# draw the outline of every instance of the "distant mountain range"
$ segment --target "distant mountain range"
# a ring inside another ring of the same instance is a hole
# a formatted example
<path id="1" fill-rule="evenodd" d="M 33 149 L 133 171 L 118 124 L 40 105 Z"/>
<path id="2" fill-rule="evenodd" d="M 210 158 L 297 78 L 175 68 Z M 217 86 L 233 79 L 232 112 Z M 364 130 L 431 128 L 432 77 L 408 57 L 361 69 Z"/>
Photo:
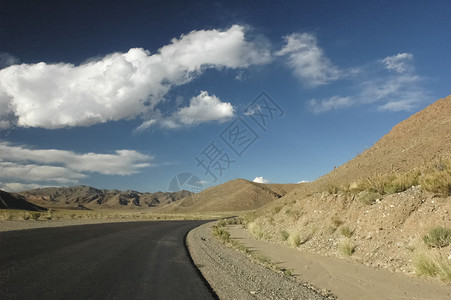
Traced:
<path id="1" fill-rule="evenodd" d="M 155 207 L 168 204 L 178 200 L 192 195 L 192 192 L 184 190 L 177 192 L 173 192 L 141 193 L 136 191 L 102 190 L 87 186 L 81 185 L 82 186 L 44 188 L 31 190 L 19 193 L 20 195 L 33 204 L 49 208 L 120 208 Z"/>

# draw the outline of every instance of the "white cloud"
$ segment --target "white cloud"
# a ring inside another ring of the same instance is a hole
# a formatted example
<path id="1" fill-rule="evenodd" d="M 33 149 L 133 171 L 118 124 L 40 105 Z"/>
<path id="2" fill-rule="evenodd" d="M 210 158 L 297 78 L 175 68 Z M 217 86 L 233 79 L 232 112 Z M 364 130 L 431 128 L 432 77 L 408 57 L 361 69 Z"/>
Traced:
<path id="1" fill-rule="evenodd" d="M 50 183 L 65 184 L 76 184 L 82 179 L 87 178 L 89 173 L 97 173 L 107 175 L 130 175 L 138 173 L 144 168 L 154 166 L 149 163 L 154 158 L 133 150 L 116 150 L 114 154 L 88 153 L 81 154 L 70 151 L 51 149 L 32 149 L 22 146 L 15 146 L 2 142 L 0 145 L 0 179 L 7 182 L 2 185 L 11 183 L 32 184 Z"/>
<path id="2" fill-rule="evenodd" d="M 265 179 L 261 176 L 259 177 L 254 178 L 253 182 L 260 183 L 264 183 L 262 184 L 269 183 L 269 180 Z"/>
<path id="3" fill-rule="evenodd" d="M 129 175 L 137 173 L 143 168 L 152 166 L 149 162 L 153 157 L 131 150 L 116 150 L 114 154 L 108 154 L 90 153 L 80 154 L 70 151 L 51 149 L 30 149 L 20 146 L 13 146 L 4 142 L 0 144 L 0 159 L 4 161 L 15 162 L 32 162 L 40 164 L 54 164 L 61 165 L 79 172 L 94 172 L 107 175 Z"/>
<path id="4" fill-rule="evenodd" d="M 14 182 L 8 183 L 1 183 L 0 181 L 0 188 L 5 191 L 10 192 L 18 192 L 35 189 L 42 188 L 50 187 L 51 186 L 46 185 L 34 184 L 27 184 Z M 54 184 L 52 187 L 55 187 Z"/>
<path id="5" fill-rule="evenodd" d="M 270 59 L 270 53 L 266 48 L 245 39 L 245 31 L 242 26 L 234 25 L 227 30 L 205 30 L 193 31 L 176 39 L 153 54 L 141 48 L 134 48 L 125 53 L 114 53 L 99 59 L 94 59 L 78 66 L 63 63 L 55 64 L 43 63 L 14 65 L 0 70 L 0 108 L 8 108 L 0 113 L 0 121 L 11 121 L 10 116 L 14 117 L 14 122 L 20 127 L 41 127 L 51 129 L 72 126 L 86 126 L 116 120 L 133 118 L 151 112 L 172 87 L 190 82 L 208 68 L 243 68 L 255 64 L 267 63 Z M 2 127 L 8 126 L 3 122 Z"/>
<path id="6" fill-rule="evenodd" d="M 9 162 L 0 162 L 0 172 L 2 180 L 18 180 L 26 182 L 39 182 L 43 181 L 50 182 L 55 182 L 61 184 L 76 184 L 78 180 L 88 177 L 85 175 L 65 167 L 30 164 L 24 164 Z"/>
<path id="7" fill-rule="evenodd" d="M 307 85 L 313 87 L 326 84 L 330 82 L 339 79 L 345 75 L 335 66 L 331 62 L 324 54 L 322 49 L 317 45 L 317 39 L 314 35 L 307 33 L 295 33 L 284 37 L 286 43 L 284 47 L 275 54 L 279 56 L 287 56 L 287 61 L 288 65 L 299 79 Z"/>
<path id="8" fill-rule="evenodd" d="M 413 55 L 410 53 L 399 53 L 399 54 L 392 56 L 387 57 L 382 60 L 383 63 L 388 70 L 392 70 L 401 73 L 409 72 L 413 71 L 413 66 L 411 63 L 413 59 Z"/>
<path id="9" fill-rule="evenodd" d="M 381 111 L 406 111 L 411 110 L 419 104 L 427 99 L 427 92 L 421 85 L 423 78 L 416 74 L 413 62 L 414 56 L 409 53 L 402 53 L 379 60 L 376 65 L 370 63 L 370 67 L 363 68 L 359 68 L 361 76 L 354 78 L 354 88 L 356 93 L 350 96 L 345 97 L 336 95 L 326 99 L 320 100 L 314 99 L 309 101 L 308 106 L 314 113 L 321 113 L 353 106 L 373 104 Z"/>
<path id="10" fill-rule="evenodd" d="M 233 106 L 229 103 L 223 103 L 220 99 L 213 95 L 211 97 L 206 91 L 202 91 L 198 96 L 191 98 L 189 106 L 179 109 L 175 115 L 175 118 L 181 123 L 186 125 L 190 125 L 203 122 L 214 121 L 224 122 L 228 120 L 234 116 L 234 110 Z"/>
<path id="11" fill-rule="evenodd" d="M 311 110 L 315 113 L 322 113 L 327 112 L 329 111 L 351 106 L 353 104 L 353 100 L 349 97 L 345 97 L 333 96 L 332 98 L 319 100 L 313 99 L 309 101 L 308 105 L 310 109 Z"/>
<path id="12" fill-rule="evenodd" d="M 300 184 L 303 183 L 307 183 L 311 181 L 306 180 L 302 180 L 296 183 Z"/>
<path id="13" fill-rule="evenodd" d="M 153 116 L 154 118 L 144 122 L 140 126 L 135 129 L 135 133 L 140 133 L 154 124 L 158 124 L 162 127 L 173 129 L 183 126 L 191 126 L 206 122 L 215 121 L 222 123 L 230 119 L 234 116 L 234 109 L 230 102 L 222 102 L 219 98 L 214 95 L 210 96 L 208 92 L 202 90 L 199 95 L 191 98 L 189 106 L 180 108 L 168 118 L 160 115 L 159 111 Z"/>

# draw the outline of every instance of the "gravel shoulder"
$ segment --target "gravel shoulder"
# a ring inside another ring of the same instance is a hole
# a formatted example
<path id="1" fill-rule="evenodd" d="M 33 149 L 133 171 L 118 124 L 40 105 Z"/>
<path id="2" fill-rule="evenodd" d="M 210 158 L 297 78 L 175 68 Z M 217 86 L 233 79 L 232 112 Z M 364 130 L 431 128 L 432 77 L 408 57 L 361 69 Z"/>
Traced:
<path id="1" fill-rule="evenodd" d="M 281 273 L 276 272 L 254 262 L 238 251 L 227 247 L 218 241 L 212 234 L 211 226 L 215 224 L 214 222 L 202 225 L 190 231 L 187 236 L 187 245 L 192 258 L 194 262 L 220 299 L 327 299 L 326 297 L 298 281 L 293 277 L 289 277 Z"/>

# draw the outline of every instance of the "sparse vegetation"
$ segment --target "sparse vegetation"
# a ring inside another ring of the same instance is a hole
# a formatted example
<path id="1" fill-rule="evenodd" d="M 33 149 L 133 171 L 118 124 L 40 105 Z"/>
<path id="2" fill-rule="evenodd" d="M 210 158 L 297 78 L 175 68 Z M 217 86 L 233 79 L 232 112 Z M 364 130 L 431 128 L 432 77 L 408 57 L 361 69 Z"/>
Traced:
<path id="1" fill-rule="evenodd" d="M 342 228 L 341 226 L 340 232 L 344 237 L 349 238 L 353 235 L 354 231 L 352 230 L 347 226 L 343 226 Z"/>
<path id="2" fill-rule="evenodd" d="M 280 212 L 283 207 L 282 205 L 278 205 L 274 207 L 273 210 L 273 214 L 276 214 Z"/>
<path id="3" fill-rule="evenodd" d="M 263 233 L 262 228 L 261 230 L 260 224 L 259 226 L 256 222 L 252 222 L 248 224 L 248 228 L 251 233 L 255 235 L 258 239 L 262 239 L 264 234 Z"/>
<path id="4" fill-rule="evenodd" d="M 430 247 L 439 247 L 439 248 L 448 246 L 451 242 L 451 229 L 442 227 L 435 227 L 430 230 L 423 238 L 424 243 Z"/>
<path id="5" fill-rule="evenodd" d="M 282 241 L 286 241 L 289 237 L 290 236 L 289 232 L 285 231 L 287 230 L 282 230 L 280 233 Z"/>
<path id="6" fill-rule="evenodd" d="M 217 226 L 213 226 L 212 229 L 215 236 L 216 236 L 224 242 L 227 242 L 230 238 L 230 234 L 225 228 L 220 226 L 221 225 L 215 225 Z"/>
<path id="7" fill-rule="evenodd" d="M 343 224 L 343 222 L 340 218 L 335 215 L 332 218 L 331 216 L 331 221 L 334 227 L 337 228 Z"/>
<path id="8" fill-rule="evenodd" d="M 418 275 L 433 277 L 437 277 L 443 280 L 447 281 L 451 281 L 451 261 L 438 250 L 440 249 L 428 249 L 423 246 L 418 246 L 413 253 L 413 264 Z"/>
<path id="9" fill-rule="evenodd" d="M 439 171 L 441 170 L 434 170 L 427 174 L 424 174 L 420 179 L 420 184 L 424 190 L 439 194 L 446 197 L 451 195 L 451 172 L 448 170 Z"/>
<path id="10" fill-rule="evenodd" d="M 361 202 L 366 205 L 370 205 L 374 203 L 376 200 L 382 198 L 382 196 L 377 192 L 368 191 L 364 190 L 366 191 L 362 191 L 358 194 L 357 199 Z"/>
<path id="11" fill-rule="evenodd" d="M 297 232 L 293 232 L 295 233 L 290 234 L 289 239 L 290 245 L 296 248 L 297 247 L 301 245 L 301 238 L 299 233 Z"/>
<path id="12" fill-rule="evenodd" d="M 354 253 L 355 249 L 350 239 L 349 238 L 345 238 L 340 241 L 338 246 L 341 253 L 346 256 L 350 256 Z"/>

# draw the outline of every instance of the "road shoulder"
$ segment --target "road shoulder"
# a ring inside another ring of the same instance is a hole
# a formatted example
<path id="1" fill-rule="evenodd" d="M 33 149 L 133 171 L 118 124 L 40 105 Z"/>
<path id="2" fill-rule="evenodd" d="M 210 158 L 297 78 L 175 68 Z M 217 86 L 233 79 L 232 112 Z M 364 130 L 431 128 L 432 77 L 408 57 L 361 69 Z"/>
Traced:
<path id="1" fill-rule="evenodd" d="M 282 245 L 259 240 L 255 238 L 239 225 L 229 225 L 228 231 L 233 239 L 244 245 L 249 249 L 266 257 L 275 262 L 281 267 L 293 270 L 293 275 L 302 281 L 308 282 L 319 288 L 331 290 L 339 299 L 451 299 L 451 287 L 436 281 L 414 278 L 391 272 L 387 270 L 373 269 L 358 263 L 332 257 L 328 257 L 307 253 Z"/>
<path id="2" fill-rule="evenodd" d="M 296 280 L 296 279 L 274 271 L 254 262 L 241 253 L 222 244 L 212 234 L 211 226 L 216 223 L 207 223 L 196 228 L 189 232 L 187 239 L 187 244 L 191 255 L 196 265 L 207 280 L 219 298 L 224 299 L 325 299 L 325 297 L 312 289 Z"/>

